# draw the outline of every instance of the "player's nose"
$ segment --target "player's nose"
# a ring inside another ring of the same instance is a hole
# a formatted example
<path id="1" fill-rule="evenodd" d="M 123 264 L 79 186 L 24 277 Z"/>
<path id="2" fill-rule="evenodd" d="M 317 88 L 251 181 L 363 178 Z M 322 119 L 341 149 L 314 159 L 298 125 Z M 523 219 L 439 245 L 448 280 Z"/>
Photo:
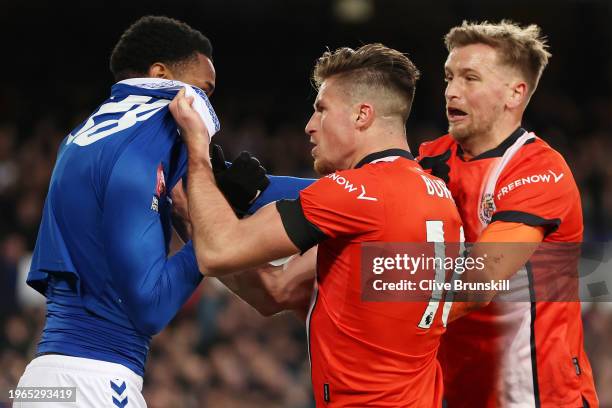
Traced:
<path id="1" fill-rule="evenodd" d="M 449 80 L 446 86 L 444 95 L 447 102 L 451 100 L 459 97 L 459 89 L 457 84 L 456 81 Z"/>
<path id="2" fill-rule="evenodd" d="M 305 130 L 306 134 L 311 135 L 316 131 L 315 124 L 315 114 L 313 114 L 310 118 L 305 127 Z"/>

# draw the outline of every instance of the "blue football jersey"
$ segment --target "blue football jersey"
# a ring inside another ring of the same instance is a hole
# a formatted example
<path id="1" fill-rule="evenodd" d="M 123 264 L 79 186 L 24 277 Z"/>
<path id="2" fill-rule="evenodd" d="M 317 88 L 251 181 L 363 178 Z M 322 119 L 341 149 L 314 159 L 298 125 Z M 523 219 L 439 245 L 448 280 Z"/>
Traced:
<path id="1" fill-rule="evenodd" d="M 142 375 L 151 336 L 159 332 L 173 317 L 202 280 L 191 243 L 187 243 L 177 254 L 168 259 L 168 248 L 171 235 L 171 203 L 169 192 L 185 173 L 187 163 L 186 150 L 167 106 L 180 88 L 164 88 L 162 80 L 159 87 L 144 88 L 118 83 L 112 87 L 111 96 L 82 124 L 71 132 L 61 144 L 51 180 L 27 283 L 47 297 L 47 320 L 38 349 L 39 353 L 56 353 L 120 363 Z"/>

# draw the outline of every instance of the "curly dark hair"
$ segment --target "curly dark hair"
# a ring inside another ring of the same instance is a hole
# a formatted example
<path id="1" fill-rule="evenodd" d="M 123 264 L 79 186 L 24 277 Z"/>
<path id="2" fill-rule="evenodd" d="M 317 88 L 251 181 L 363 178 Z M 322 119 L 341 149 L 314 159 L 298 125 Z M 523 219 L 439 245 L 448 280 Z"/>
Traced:
<path id="1" fill-rule="evenodd" d="M 208 38 L 199 31 L 194 29 L 184 22 L 163 16 L 145 16 L 136 21 L 124 32 L 112 51 L 110 59 L 110 69 L 117 81 L 125 79 L 144 75 L 153 63 L 160 62 L 173 66 L 183 63 L 196 56 L 196 53 L 200 53 L 212 59 L 212 46 Z"/>

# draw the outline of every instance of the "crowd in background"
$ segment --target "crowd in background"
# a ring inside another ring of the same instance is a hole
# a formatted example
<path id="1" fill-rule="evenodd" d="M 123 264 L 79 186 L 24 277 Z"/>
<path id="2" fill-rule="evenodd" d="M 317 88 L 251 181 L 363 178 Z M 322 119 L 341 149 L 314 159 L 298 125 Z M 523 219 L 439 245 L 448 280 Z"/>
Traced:
<path id="1" fill-rule="evenodd" d="M 230 293 L 216 279 L 207 279 L 172 324 L 153 340 L 146 370 L 144 393 L 150 407 L 228 407 L 280 407 L 303 408 L 311 406 L 308 363 L 303 323 L 289 313 L 266 319 Z M 66 133 L 51 116 L 36 120 L 27 135 L 12 123 L 0 124 L 0 248 L 0 401 L 15 384 L 35 352 L 37 340 L 44 323 L 44 298 L 25 287 L 23 282 L 36 237 L 41 212 L 57 148 Z M 608 156 L 612 149 L 610 116 L 612 104 L 598 106 L 593 103 L 587 117 L 573 101 L 541 95 L 528 114 L 525 126 L 531 128 L 564 154 L 574 173 L 582 194 L 586 230 L 585 240 L 609 241 L 611 235 L 610 218 L 612 211 L 612 162 Z M 215 140 L 224 147 L 228 157 L 233 157 L 243 150 L 252 151 L 270 171 L 279 174 L 312 176 L 309 143 L 300 123 L 284 123 L 270 127 L 255 114 L 236 124 L 222 115 L 223 130 Z M 602 406 L 612 406 L 612 311 L 608 303 L 585 304 L 584 318 L 586 347 L 591 358 Z M 443 124 L 426 123 L 414 118 L 407 127 L 413 151 L 420 141 L 430 139 L 444 132 Z"/>

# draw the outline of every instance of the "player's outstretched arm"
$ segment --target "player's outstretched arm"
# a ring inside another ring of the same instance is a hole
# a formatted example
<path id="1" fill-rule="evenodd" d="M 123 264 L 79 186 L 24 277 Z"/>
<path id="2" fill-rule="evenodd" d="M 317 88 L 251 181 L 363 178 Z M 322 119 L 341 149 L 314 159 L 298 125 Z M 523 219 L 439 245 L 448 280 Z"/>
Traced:
<path id="1" fill-rule="evenodd" d="M 286 234 L 280 215 L 275 206 L 266 206 L 250 218 L 243 220 L 238 219 L 216 185 L 209 157 L 209 137 L 206 127 L 191 105 L 192 101 L 181 90 L 170 105 L 170 110 L 181 130 L 181 134 L 187 146 L 189 159 L 188 164 L 188 187 L 189 213 L 191 221 L 194 246 L 200 270 L 206 275 L 219 276 L 254 267 L 269 261 L 298 253 L 299 250 Z"/>
<path id="2" fill-rule="evenodd" d="M 483 260 L 484 268 L 480 269 L 472 269 L 463 274 L 462 280 L 468 282 L 486 282 L 510 279 L 517 271 L 527 263 L 544 238 L 544 228 L 509 222 L 497 221 L 489 225 L 483 232 L 470 251 L 470 258 Z M 457 319 L 473 310 L 487 306 L 495 295 L 496 291 L 477 292 L 462 292 L 463 298 L 458 302 L 454 302 L 449 316 L 449 322 Z"/>
<path id="3" fill-rule="evenodd" d="M 268 316 L 287 310 L 294 310 L 300 317 L 306 315 L 314 284 L 317 248 L 314 247 L 302 255 L 295 255 L 287 262 L 279 266 L 274 266 L 267 264 L 253 269 L 225 276 L 219 278 L 229 289 L 263 315 Z"/>
<path id="4" fill-rule="evenodd" d="M 284 199 L 297 199 L 300 191 L 312 184 L 316 179 L 307 179 L 285 176 L 268 175 L 259 161 L 248 152 L 244 151 L 230 163 L 226 161 L 221 146 L 212 143 L 210 150 L 211 162 L 217 186 L 222 192 L 230 204 L 239 215 L 252 214 L 269 203 Z"/>
<path id="5" fill-rule="evenodd" d="M 253 214 L 259 209 L 272 202 L 284 199 L 295 199 L 299 197 L 299 192 L 309 186 L 316 181 L 316 179 L 298 178 L 297 177 L 283 176 L 268 175 L 270 182 L 269 186 L 258 196 L 247 211 L 249 214 Z"/>
<path id="6" fill-rule="evenodd" d="M 239 297 L 265 316 L 269 316 L 287 310 L 294 310 L 299 316 L 306 315 L 314 283 L 317 247 L 307 250 L 303 255 L 295 255 L 279 267 L 268 264 L 248 270 L 221 277 L 218 279 Z M 173 226 L 183 241 L 187 243 L 191 238 L 191 224 L 189 220 L 187 196 L 181 181 L 172 189 L 173 213 Z M 247 195 L 235 192 L 242 186 L 243 180 L 238 179 L 241 173 L 249 172 L 253 175 L 252 166 L 242 166 L 229 176 L 233 177 L 228 182 L 234 187 L 230 192 L 224 191 L 224 196 L 232 203 L 231 197 L 239 197 Z M 211 149 L 211 159 L 214 171 L 215 152 L 219 159 L 223 159 L 221 148 L 215 145 L 215 149 Z M 219 184 L 218 172 L 215 172 L 215 178 Z M 229 165 L 236 165 L 235 161 Z M 226 181 L 230 178 L 226 175 Z M 223 164 L 226 169 L 225 160 Z"/>

